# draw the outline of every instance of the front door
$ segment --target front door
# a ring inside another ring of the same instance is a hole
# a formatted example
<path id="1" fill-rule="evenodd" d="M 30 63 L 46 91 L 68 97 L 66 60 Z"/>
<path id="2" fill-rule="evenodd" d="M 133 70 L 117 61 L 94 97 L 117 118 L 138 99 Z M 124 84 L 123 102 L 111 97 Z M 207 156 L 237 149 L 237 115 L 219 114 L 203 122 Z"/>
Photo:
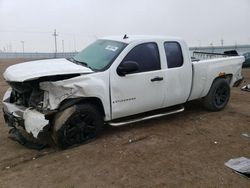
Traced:
<path id="1" fill-rule="evenodd" d="M 111 72 L 112 76 L 110 78 L 111 101 L 112 115 L 112 119 L 115 119 L 144 112 L 160 108 L 163 106 L 164 96 L 164 86 L 163 88 L 164 80 L 163 73 L 161 70 L 161 65 L 158 47 L 157 43 L 152 42 L 137 45 L 128 53 L 121 63 L 121 64 L 126 61 L 132 61 L 137 63 L 139 67 L 137 71 L 127 74 L 124 76 L 119 76 L 116 71 Z"/>

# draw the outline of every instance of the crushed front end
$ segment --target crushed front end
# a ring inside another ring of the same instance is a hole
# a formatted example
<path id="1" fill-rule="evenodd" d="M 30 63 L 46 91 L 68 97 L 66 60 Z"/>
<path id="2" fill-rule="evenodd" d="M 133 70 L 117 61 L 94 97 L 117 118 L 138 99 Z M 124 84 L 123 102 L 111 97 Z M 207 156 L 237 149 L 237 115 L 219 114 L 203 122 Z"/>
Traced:
<path id="1" fill-rule="evenodd" d="M 53 144 L 53 140 L 51 137 L 52 130 L 51 130 L 53 122 L 54 116 L 57 113 L 61 103 L 69 97 L 75 98 L 82 95 L 77 92 L 79 88 L 74 88 L 75 96 L 72 88 L 74 85 L 74 80 L 69 82 L 66 88 L 64 81 L 76 78 L 83 74 L 89 74 L 93 72 L 90 68 L 80 65 L 66 59 L 49 59 L 47 60 L 39 60 L 21 63 L 8 67 L 4 72 L 3 77 L 10 87 L 5 94 L 3 98 L 3 111 L 5 122 L 10 128 L 10 132 L 13 138 L 22 144 L 32 148 L 40 148 L 46 144 Z M 83 81 L 80 78 L 78 80 Z M 56 84 L 58 82 L 61 84 Z"/>
<path id="2" fill-rule="evenodd" d="M 11 134 L 11 138 L 28 147 L 36 149 L 41 149 L 50 142 L 49 135 L 49 126 L 50 122 L 45 117 L 46 112 L 44 111 L 43 107 L 44 91 L 40 90 L 37 84 L 31 83 L 11 82 L 8 84 L 12 87 L 7 90 L 4 96 L 3 101 L 3 111 L 5 122 L 9 125 L 10 129 L 9 133 Z"/>

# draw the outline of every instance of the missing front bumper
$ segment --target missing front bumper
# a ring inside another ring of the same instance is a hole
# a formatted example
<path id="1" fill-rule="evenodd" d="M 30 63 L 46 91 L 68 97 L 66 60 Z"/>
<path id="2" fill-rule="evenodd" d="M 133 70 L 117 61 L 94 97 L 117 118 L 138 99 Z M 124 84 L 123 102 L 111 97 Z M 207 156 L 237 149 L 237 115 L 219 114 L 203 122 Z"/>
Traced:
<path id="1" fill-rule="evenodd" d="M 49 121 L 45 119 L 43 115 L 39 114 L 39 115 L 33 111 L 27 109 L 24 111 L 14 111 L 10 112 L 8 108 L 8 104 L 7 106 L 5 102 L 3 110 L 4 119 L 7 125 L 10 127 L 9 136 L 12 140 L 16 141 L 21 144 L 28 148 L 40 150 L 51 144 L 52 142 L 49 129 L 50 129 Z M 43 121 L 44 119 L 43 124 L 39 124 L 39 119 L 40 117 L 40 123 L 42 118 Z M 23 117 L 20 117 L 16 114 L 23 114 Z M 38 122 L 38 127 L 37 125 Z"/>
<path id="2" fill-rule="evenodd" d="M 38 138 L 36 141 L 32 141 L 25 137 L 25 136 L 19 129 L 13 128 L 12 129 L 11 128 L 9 132 L 10 136 L 10 139 L 14 140 L 28 148 L 32 149 L 41 150 L 48 146 L 48 144 L 46 143 L 39 143 L 39 142 Z"/>
<path id="3" fill-rule="evenodd" d="M 15 104 L 4 101 L 3 103 L 3 107 L 4 117 L 6 122 L 10 127 L 14 127 L 18 126 L 19 127 L 23 127 L 27 132 L 32 134 L 36 139 L 41 131 L 42 133 L 44 128 L 48 125 L 49 125 L 49 120 L 46 119 L 44 114 L 41 113 L 34 109 L 30 108 L 26 108 L 22 106 L 15 105 Z"/>

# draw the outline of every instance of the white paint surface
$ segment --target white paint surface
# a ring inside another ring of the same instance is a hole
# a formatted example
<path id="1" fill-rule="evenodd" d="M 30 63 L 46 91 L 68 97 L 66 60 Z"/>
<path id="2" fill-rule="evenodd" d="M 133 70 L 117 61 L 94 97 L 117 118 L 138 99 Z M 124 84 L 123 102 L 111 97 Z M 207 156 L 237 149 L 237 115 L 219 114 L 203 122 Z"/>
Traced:
<path id="1" fill-rule="evenodd" d="M 21 82 L 29 80 L 33 80 L 41 77 L 57 75 L 77 74 L 84 73 L 89 73 L 93 72 L 92 70 L 86 67 L 79 65 L 73 63 L 65 59 L 51 59 L 47 60 L 40 60 L 27 62 L 14 65 L 11 66 L 7 68 L 3 75 L 5 79 L 5 80 L 15 82 Z"/>

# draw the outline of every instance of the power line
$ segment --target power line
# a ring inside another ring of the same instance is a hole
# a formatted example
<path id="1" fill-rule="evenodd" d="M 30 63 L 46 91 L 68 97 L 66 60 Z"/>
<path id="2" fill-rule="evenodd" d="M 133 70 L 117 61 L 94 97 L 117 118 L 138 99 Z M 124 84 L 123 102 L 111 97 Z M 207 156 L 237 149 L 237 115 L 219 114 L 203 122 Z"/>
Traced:
<path id="1" fill-rule="evenodd" d="M 35 31 L 21 30 L 0 30 L 0 33 L 20 33 L 35 34 L 47 34 L 51 32 L 41 31 Z"/>
<path id="2" fill-rule="evenodd" d="M 50 33 L 49 31 L 37 31 L 33 30 L 35 31 L 29 30 L 0 30 L 0 33 L 19 33 L 34 34 L 44 34 L 46 35 Z M 93 38 L 98 38 L 97 36 L 93 34 L 94 35 L 90 34 L 83 34 L 69 33 L 65 32 L 67 33 L 62 33 L 61 31 L 60 35 L 70 36 L 74 36 L 86 38 L 92 37 Z"/>

